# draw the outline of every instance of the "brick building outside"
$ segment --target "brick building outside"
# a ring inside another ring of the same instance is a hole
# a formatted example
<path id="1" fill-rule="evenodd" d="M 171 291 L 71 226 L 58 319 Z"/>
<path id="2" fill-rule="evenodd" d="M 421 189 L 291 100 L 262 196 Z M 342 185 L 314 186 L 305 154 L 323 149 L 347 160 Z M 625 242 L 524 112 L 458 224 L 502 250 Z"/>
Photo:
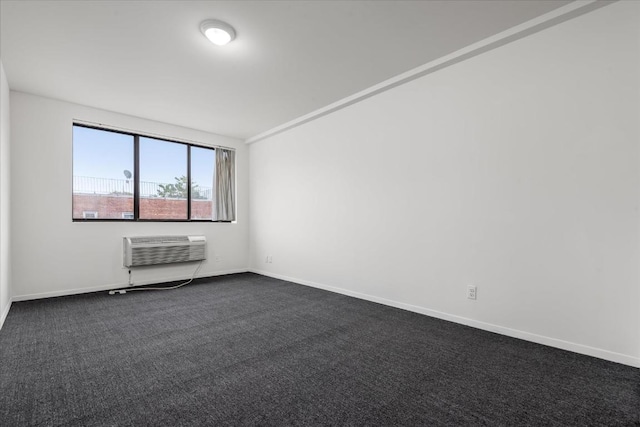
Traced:
<path id="1" fill-rule="evenodd" d="M 98 178 L 74 177 L 73 198 L 73 219 L 133 219 L 133 194 L 128 191 L 132 185 L 131 181 L 106 179 Z M 187 199 L 182 197 L 159 197 L 160 183 L 141 183 L 140 214 L 140 219 L 187 219 Z M 191 219 L 212 219 L 212 205 L 211 188 L 205 187 L 198 187 L 198 194 L 200 198 L 193 198 L 191 205 Z"/>

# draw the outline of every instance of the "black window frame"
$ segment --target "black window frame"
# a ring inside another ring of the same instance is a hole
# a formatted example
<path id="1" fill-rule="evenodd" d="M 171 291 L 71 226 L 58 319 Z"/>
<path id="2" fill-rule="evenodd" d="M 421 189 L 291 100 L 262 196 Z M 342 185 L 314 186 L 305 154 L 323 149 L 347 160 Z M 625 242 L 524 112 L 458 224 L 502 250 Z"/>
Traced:
<path id="1" fill-rule="evenodd" d="M 72 185 L 72 210 L 71 214 L 73 222 L 124 222 L 128 223 L 135 222 L 186 222 L 205 223 L 209 222 L 218 223 L 231 223 L 231 221 L 208 219 L 191 219 L 191 213 L 192 203 L 191 194 L 192 190 L 191 173 L 191 147 L 196 147 L 215 151 L 218 148 L 210 146 L 188 142 L 180 141 L 158 136 L 132 132 L 74 122 L 71 128 L 80 127 L 132 136 L 133 138 L 134 161 L 133 182 L 134 186 L 133 197 L 133 213 L 134 219 L 114 218 L 73 218 L 73 182 Z M 140 209 L 140 138 L 146 138 L 183 145 L 187 147 L 187 219 L 145 219 L 139 217 Z M 212 190 L 212 197 L 215 197 L 215 187 Z M 73 178 L 73 166 L 72 168 L 72 180 Z"/>

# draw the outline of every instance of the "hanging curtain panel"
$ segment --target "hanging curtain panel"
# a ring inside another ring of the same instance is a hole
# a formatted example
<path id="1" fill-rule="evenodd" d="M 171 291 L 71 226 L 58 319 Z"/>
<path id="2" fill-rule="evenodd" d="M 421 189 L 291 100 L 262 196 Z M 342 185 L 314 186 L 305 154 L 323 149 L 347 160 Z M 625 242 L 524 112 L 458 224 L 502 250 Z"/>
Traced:
<path id="1" fill-rule="evenodd" d="M 215 174 L 215 182 L 214 221 L 233 221 L 236 219 L 235 204 L 235 151 L 216 148 L 215 151 L 216 167 Z"/>

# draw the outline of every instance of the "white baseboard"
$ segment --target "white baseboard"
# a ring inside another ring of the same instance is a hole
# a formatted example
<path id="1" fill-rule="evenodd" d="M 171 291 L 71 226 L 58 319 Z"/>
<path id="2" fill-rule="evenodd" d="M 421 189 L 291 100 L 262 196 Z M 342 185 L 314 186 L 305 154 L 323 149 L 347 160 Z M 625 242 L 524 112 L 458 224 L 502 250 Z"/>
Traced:
<path id="1" fill-rule="evenodd" d="M 0 312 L 0 329 L 2 329 L 2 327 L 6 318 L 7 317 L 13 301 L 13 298 L 10 298 L 7 304 L 5 310 L 4 308 L 1 314 Z"/>
<path id="2" fill-rule="evenodd" d="M 413 305 L 348 290 L 301 279 L 294 278 L 257 269 L 249 269 L 249 271 L 255 273 L 337 293 L 398 308 L 472 327 L 536 343 L 602 359 L 635 367 L 640 368 L 640 358 L 566 341 L 492 324 Z"/>
<path id="3" fill-rule="evenodd" d="M 118 283 L 86 288 L 78 288 L 61 290 L 34 294 L 28 294 L 15 296 L 11 299 L 14 301 L 23 301 L 55 297 L 73 295 L 117 289 L 124 289 L 132 287 L 126 283 Z M 192 276 L 177 276 L 173 277 L 167 277 L 163 278 L 161 283 L 157 280 L 136 281 L 134 286 L 143 286 L 153 284 L 171 282 L 190 279 Z M 209 272 L 205 274 L 196 276 L 195 279 L 247 272 L 247 269 L 232 269 L 234 270 L 229 270 L 213 272 Z"/>

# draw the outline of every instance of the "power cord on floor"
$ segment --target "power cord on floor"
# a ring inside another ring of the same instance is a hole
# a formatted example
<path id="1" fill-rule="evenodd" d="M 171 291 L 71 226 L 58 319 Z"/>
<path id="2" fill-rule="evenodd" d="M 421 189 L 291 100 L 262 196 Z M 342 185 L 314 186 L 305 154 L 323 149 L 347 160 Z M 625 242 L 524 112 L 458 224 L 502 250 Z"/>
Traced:
<path id="1" fill-rule="evenodd" d="M 133 288 L 114 290 L 109 291 L 109 295 L 114 295 L 117 293 L 122 294 L 126 294 L 127 292 L 134 291 L 160 290 L 171 290 L 179 288 L 189 284 L 194 280 L 202 265 L 203 260 L 201 260 L 193 274 L 189 280 L 183 283 L 174 286 L 168 287 L 149 287 Z"/>

